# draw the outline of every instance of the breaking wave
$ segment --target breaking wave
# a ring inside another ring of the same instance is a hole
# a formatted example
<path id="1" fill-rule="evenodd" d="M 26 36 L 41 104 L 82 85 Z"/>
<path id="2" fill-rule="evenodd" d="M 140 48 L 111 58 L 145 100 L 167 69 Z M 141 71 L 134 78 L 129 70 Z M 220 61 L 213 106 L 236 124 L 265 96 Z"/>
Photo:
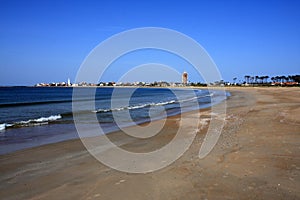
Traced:
<path id="1" fill-rule="evenodd" d="M 21 121 L 12 123 L 9 124 L 9 123 L 0 124 L 0 131 L 2 131 L 6 129 L 6 128 L 15 127 L 20 127 L 35 126 L 47 124 L 50 122 L 55 121 L 62 118 L 62 116 L 60 115 L 52 115 L 48 117 L 42 117 L 35 119 L 30 119 L 25 121 Z"/>
<path id="2" fill-rule="evenodd" d="M 120 107 L 116 108 L 106 109 L 98 109 L 91 112 L 98 113 L 109 112 L 125 110 L 130 110 L 139 109 L 152 106 L 161 106 L 171 104 L 177 103 L 179 101 L 172 100 L 170 101 L 154 103 L 149 103 L 137 105 L 129 106 Z"/>

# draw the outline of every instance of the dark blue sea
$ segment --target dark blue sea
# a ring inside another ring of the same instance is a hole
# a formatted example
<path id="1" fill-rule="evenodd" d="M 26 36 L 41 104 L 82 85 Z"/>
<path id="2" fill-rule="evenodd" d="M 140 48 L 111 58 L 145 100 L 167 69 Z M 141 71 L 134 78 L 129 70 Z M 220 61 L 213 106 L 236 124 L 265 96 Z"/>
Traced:
<path id="1" fill-rule="evenodd" d="M 146 88 L 119 88 L 115 89 L 110 87 L 96 88 L 76 88 L 76 96 L 73 95 L 73 88 L 69 87 L 0 87 L 0 154 L 8 153 L 17 150 L 65 140 L 78 138 L 74 124 L 73 116 L 74 111 L 81 117 L 79 123 L 82 123 L 92 130 L 95 124 L 100 124 L 105 133 L 107 133 L 118 130 L 120 125 L 116 125 L 114 117 L 129 112 L 129 116 L 121 118 L 121 126 L 128 126 L 142 123 L 166 117 L 201 108 L 208 107 L 225 99 L 221 94 L 219 98 L 215 98 L 213 103 L 211 99 L 212 95 L 218 96 L 218 91 L 209 94 L 208 90 L 188 89 Z M 112 103 L 112 96 L 114 100 Z"/>

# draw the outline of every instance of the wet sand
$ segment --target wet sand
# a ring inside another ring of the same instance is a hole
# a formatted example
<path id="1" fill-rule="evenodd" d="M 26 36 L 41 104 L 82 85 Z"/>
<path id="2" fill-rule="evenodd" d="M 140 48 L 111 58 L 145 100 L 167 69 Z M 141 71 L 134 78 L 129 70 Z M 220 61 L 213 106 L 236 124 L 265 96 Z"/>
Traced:
<path id="1" fill-rule="evenodd" d="M 294 199 L 300 199 L 300 88 L 229 88 L 232 95 L 226 102 L 227 106 L 225 125 L 217 144 L 209 155 L 202 159 L 197 156 L 208 126 L 201 126 L 193 143 L 186 153 L 172 164 L 158 171 L 145 174 L 133 174 L 116 171 L 102 164 L 90 155 L 79 140 L 72 140 L 19 151 L 9 154 L 0 156 L 0 199 L 163 199 Z M 110 134 L 110 139 L 115 142 L 126 141 L 120 144 L 122 148 L 137 152 L 147 152 L 161 147 L 171 140 L 177 130 L 179 116 L 173 116 L 168 119 L 161 133 L 148 141 L 130 138 L 119 132 Z M 200 110 L 201 118 L 209 118 L 210 110 Z M 182 117 L 189 118 L 196 116 L 194 112 L 182 114 Z M 187 128 L 187 134 L 192 131 Z"/>

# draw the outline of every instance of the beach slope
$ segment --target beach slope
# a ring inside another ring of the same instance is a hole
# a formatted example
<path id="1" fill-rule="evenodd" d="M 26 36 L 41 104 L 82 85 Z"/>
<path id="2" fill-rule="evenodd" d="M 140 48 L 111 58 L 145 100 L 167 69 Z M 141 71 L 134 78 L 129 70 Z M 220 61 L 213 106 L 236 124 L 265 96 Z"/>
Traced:
<path id="1" fill-rule="evenodd" d="M 139 199 L 276 199 L 300 199 L 300 88 L 230 88 L 231 95 L 226 102 L 227 108 L 225 127 L 217 144 L 209 155 L 202 159 L 197 156 L 208 126 L 201 127 L 192 145 L 182 157 L 167 167 L 155 172 L 144 174 L 132 174 L 116 171 L 100 163 L 89 154 L 79 140 L 74 140 L 51 144 L 24 150 L 0 156 L 0 199 Z M 142 140 L 129 140 L 122 148 L 142 152 L 147 152 L 168 143 L 176 131 L 179 116 L 169 117 L 162 133 L 149 142 Z M 121 141 L 125 139 L 120 132 L 110 135 L 112 141 Z M 200 111 L 201 116 L 208 119 L 210 114 L 209 110 Z M 182 117 L 193 117 L 194 112 L 181 114 Z"/>

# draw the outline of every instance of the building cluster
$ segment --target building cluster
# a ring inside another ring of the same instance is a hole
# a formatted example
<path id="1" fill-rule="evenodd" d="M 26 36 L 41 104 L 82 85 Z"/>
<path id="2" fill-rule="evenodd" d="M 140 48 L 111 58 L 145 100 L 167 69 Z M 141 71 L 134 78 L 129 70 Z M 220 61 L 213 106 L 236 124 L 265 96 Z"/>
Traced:
<path id="1" fill-rule="evenodd" d="M 72 85 L 69 78 L 67 81 L 68 82 L 59 82 L 43 83 L 39 83 L 34 86 L 38 87 L 68 87 L 75 86 L 73 83 Z"/>
<path id="2" fill-rule="evenodd" d="M 216 81 L 212 83 L 207 83 L 209 84 L 199 82 L 197 83 L 190 82 L 188 79 L 188 72 L 183 72 L 181 77 L 183 81 L 179 82 L 168 82 L 164 81 L 144 82 L 140 81 L 136 82 L 109 82 L 89 83 L 85 82 L 75 83 L 71 83 L 69 78 L 67 82 L 49 83 L 39 83 L 34 86 L 41 87 L 103 87 L 107 86 L 116 87 L 120 86 L 121 87 L 131 87 L 129 86 L 136 87 L 175 87 L 196 86 L 200 87 L 213 86 L 221 87 L 228 86 L 300 86 L 300 75 L 280 76 L 271 77 L 267 76 L 250 76 L 248 75 L 244 76 L 244 81 L 241 80 L 237 81 L 237 78 L 233 78 L 233 82 L 227 82 L 223 80 Z M 271 81 L 268 81 L 270 77 Z"/>
<path id="3" fill-rule="evenodd" d="M 85 82 L 68 84 L 66 82 L 54 83 L 39 83 L 34 86 L 38 87 L 103 87 L 107 86 L 120 87 L 125 87 L 129 86 L 138 87 L 178 87 L 189 86 L 192 84 L 185 84 L 177 82 L 156 81 L 155 81 L 150 83 L 146 82 L 102 82 L 95 84 L 97 83 L 89 83 Z"/>
<path id="4" fill-rule="evenodd" d="M 75 83 L 71 83 L 69 78 L 67 82 L 63 82 L 55 83 L 56 82 L 50 83 L 39 83 L 34 86 L 39 87 L 93 87 L 112 86 L 126 86 L 145 87 L 180 87 L 193 85 L 190 83 L 188 83 L 188 76 L 187 72 L 183 72 L 182 77 L 182 82 L 173 82 L 159 81 L 149 82 L 151 83 L 145 82 L 124 82 L 126 83 L 120 82 L 110 82 L 90 83 L 85 82 Z"/>

